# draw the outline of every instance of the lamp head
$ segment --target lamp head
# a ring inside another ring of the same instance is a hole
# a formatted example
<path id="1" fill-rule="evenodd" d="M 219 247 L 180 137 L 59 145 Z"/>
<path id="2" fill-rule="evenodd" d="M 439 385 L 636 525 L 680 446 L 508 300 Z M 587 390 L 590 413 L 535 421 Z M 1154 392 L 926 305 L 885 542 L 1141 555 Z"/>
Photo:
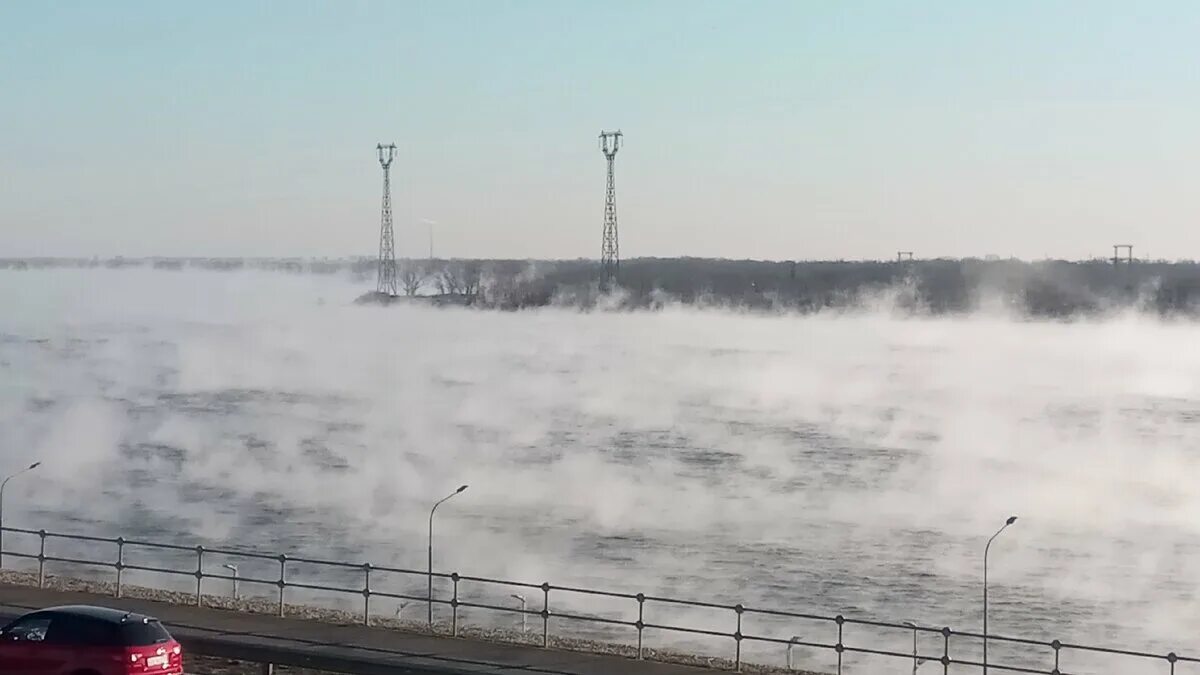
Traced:
<path id="1" fill-rule="evenodd" d="M 1006 521 L 1006 525 L 1010 525 L 1014 524 L 1017 520 L 1017 516 L 1014 515 L 1009 517 Z"/>
<path id="2" fill-rule="evenodd" d="M 28 470 L 32 470 L 35 469 L 41 465 L 40 461 L 31 464 L 28 468 Z"/>
<path id="3" fill-rule="evenodd" d="M 456 490 L 456 494 L 465 491 L 468 487 L 468 485 L 462 485 Z"/>

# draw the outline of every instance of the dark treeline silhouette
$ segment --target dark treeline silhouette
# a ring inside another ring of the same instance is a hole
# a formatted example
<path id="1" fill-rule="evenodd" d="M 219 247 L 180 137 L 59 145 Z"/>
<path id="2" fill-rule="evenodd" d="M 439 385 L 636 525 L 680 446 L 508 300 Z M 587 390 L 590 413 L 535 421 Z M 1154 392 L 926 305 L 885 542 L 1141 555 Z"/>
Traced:
<path id="1" fill-rule="evenodd" d="M 782 262 L 685 258 L 643 258 L 621 262 L 619 287 L 604 295 L 597 287 L 598 267 L 594 261 L 403 261 L 401 277 L 424 279 L 414 293 L 424 292 L 423 300 L 501 309 L 515 309 L 553 305 L 592 308 L 640 309 L 660 307 L 669 303 L 735 309 L 808 312 L 869 307 L 882 303 L 902 311 L 937 314 L 962 313 L 999 306 L 1016 313 L 1045 317 L 1092 315 L 1128 308 L 1167 314 L 1200 314 L 1200 266 L 1192 262 L 1147 262 L 1115 265 L 1110 261 L 931 260 L 907 262 L 861 261 Z M 474 281 L 466 289 L 444 281 L 446 277 Z M 371 261 L 360 270 L 366 281 L 375 271 Z"/>
<path id="2" fill-rule="evenodd" d="M 509 310 L 556 305 L 584 308 L 634 309 L 660 307 L 669 303 L 736 309 L 807 312 L 866 307 L 882 303 L 899 310 L 934 314 L 961 313 L 996 306 L 1031 316 L 1060 317 L 1097 314 L 1128 308 L 1165 314 L 1200 315 L 1200 265 L 1194 262 L 1138 261 L 1116 264 L 1111 260 L 1030 262 L 1018 260 L 818 261 L 785 262 L 688 258 L 641 258 L 621 262 L 619 286 L 608 293 L 598 291 L 598 263 L 589 260 L 543 261 L 513 260 L 399 260 L 400 300 Z M 222 271 L 255 270 L 315 274 L 348 274 L 368 288 L 373 286 L 377 261 L 366 257 L 345 259 L 261 258 L 140 258 L 84 259 L 42 258 L 0 259 L 0 269 L 32 269 L 52 267 L 151 268 L 162 270 L 200 269 Z"/>

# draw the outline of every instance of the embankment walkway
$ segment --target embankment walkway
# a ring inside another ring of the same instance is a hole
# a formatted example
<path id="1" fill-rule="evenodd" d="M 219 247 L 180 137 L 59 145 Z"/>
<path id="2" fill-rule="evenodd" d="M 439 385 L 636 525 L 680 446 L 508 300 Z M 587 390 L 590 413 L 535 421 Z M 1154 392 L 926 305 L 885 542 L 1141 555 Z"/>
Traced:
<path id="1" fill-rule="evenodd" d="M 707 675 L 722 671 L 611 656 L 413 633 L 356 625 L 344 625 L 126 598 L 7 585 L 0 585 L 0 618 L 5 622 L 28 611 L 58 605 L 83 604 L 99 605 L 140 612 L 159 618 L 190 654 L 364 675 L 531 675 Z"/>

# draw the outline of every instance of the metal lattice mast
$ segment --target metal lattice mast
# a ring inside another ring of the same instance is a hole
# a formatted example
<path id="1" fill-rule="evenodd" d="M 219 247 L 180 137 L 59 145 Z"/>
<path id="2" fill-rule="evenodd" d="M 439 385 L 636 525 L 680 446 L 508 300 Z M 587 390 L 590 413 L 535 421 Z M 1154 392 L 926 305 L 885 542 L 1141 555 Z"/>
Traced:
<path id="1" fill-rule="evenodd" d="M 607 181 L 601 261 L 601 287 L 607 289 L 616 284 L 620 263 L 615 191 L 614 169 L 615 157 L 622 143 L 622 131 L 612 132 L 601 131 L 599 138 L 599 146 L 607 161 Z"/>
<path id="2" fill-rule="evenodd" d="M 396 148 L 394 144 L 385 145 L 377 144 L 379 160 L 384 172 L 381 218 L 377 288 L 378 293 L 393 296 L 397 296 L 397 279 L 394 246 L 394 236 L 390 192 L 390 167 L 394 158 Z"/>

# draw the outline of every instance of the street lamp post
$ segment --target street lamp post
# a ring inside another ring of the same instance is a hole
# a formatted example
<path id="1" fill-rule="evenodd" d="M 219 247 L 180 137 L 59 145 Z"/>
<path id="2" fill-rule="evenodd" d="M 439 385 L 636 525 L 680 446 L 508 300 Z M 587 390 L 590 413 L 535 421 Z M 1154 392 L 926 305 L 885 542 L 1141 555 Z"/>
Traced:
<path id="1" fill-rule="evenodd" d="M 912 649 L 913 667 L 912 671 L 914 675 L 916 675 L 919 666 L 925 662 L 925 659 L 918 658 L 918 627 L 916 623 L 911 621 L 904 621 L 903 625 L 913 629 L 913 645 Z"/>
<path id="2" fill-rule="evenodd" d="M 988 555 L 992 542 L 1008 527 L 1014 524 L 1018 517 L 1014 515 L 1009 517 L 999 529 L 988 541 L 985 547 L 984 559 L 983 582 L 983 649 L 982 670 L 984 675 L 988 673 L 988 575 Z"/>
<path id="3" fill-rule="evenodd" d="M 527 632 L 526 599 L 524 596 L 519 594 L 512 594 L 510 597 L 516 600 L 520 603 L 522 616 L 522 631 L 523 633 Z"/>
<path id="4" fill-rule="evenodd" d="M 802 640 L 802 636 L 792 636 L 790 639 L 786 649 L 786 666 L 789 671 L 793 669 L 793 660 L 792 656 L 793 646 L 798 642 Z"/>
<path id="5" fill-rule="evenodd" d="M 434 513 L 438 507 L 444 502 L 461 493 L 467 489 L 469 485 L 462 485 L 453 493 L 435 503 L 430 512 L 429 520 L 428 559 L 428 593 L 427 597 L 428 613 L 427 617 L 429 625 L 432 626 L 432 605 L 433 599 L 432 595 L 433 577 L 433 521 Z"/>
<path id="6" fill-rule="evenodd" d="M 0 483 L 0 568 L 3 568 L 3 500 L 4 490 L 10 480 L 20 475 L 37 468 L 41 465 L 41 461 L 33 463 L 24 469 L 8 476 Z"/>
<path id="7" fill-rule="evenodd" d="M 223 567 L 231 571 L 232 575 L 232 582 L 233 598 L 236 602 L 239 598 L 239 573 L 238 566 L 234 564 L 224 564 Z"/>

